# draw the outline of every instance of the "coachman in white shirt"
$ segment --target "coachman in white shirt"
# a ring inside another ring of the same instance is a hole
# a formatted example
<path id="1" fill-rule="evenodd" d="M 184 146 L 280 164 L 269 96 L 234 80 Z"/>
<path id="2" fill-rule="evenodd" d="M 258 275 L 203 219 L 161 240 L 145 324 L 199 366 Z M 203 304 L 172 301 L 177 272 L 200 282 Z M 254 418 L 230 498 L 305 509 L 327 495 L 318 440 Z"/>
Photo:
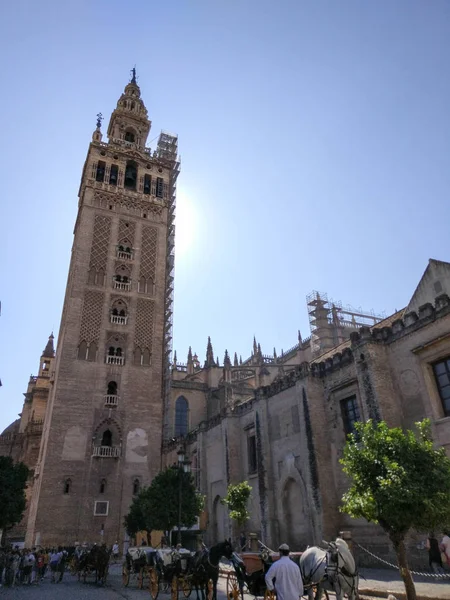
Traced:
<path id="1" fill-rule="evenodd" d="M 272 564 L 265 577 L 266 586 L 271 592 L 275 589 L 277 596 L 277 600 L 299 600 L 303 594 L 303 583 L 299 567 L 289 557 L 290 550 L 288 544 L 281 544 L 279 548 L 280 558 Z"/>

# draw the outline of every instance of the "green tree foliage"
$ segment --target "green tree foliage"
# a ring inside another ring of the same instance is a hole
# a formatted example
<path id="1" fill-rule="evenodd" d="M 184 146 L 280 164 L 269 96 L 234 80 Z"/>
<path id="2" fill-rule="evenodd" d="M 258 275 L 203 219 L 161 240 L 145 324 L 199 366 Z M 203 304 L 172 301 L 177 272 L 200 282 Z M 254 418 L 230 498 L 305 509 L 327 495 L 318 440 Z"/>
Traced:
<path id="1" fill-rule="evenodd" d="M 169 467 L 159 473 L 153 480 L 150 486 L 142 489 L 132 502 L 129 513 L 125 517 L 124 523 L 129 535 L 134 535 L 139 531 L 144 530 L 148 531 L 157 530 L 168 532 L 178 524 L 178 514 L 180 482 L 181 477 L 181 525 L 187 527 L 194 525 L 203 508 L 204 498 L 197 493 L 191 473 L 185 473 L 177 468 Z"/>
<path id="2" fill-rule="evenodd" d="M 243 526 L 249 518 L 250 516 L 247 506 L 248 500 L 250 496 L 252 488 L 246 480 L 238 484 L 230 484 L 227 489 L 227 493 L 226 497 L 222 499 L 222 503 L 228 506 L 230 518 L 236 521 L 239 526 Z"/>
<path id="3" fill-rule="evenodd" d="M 388 535 L 396 551 L 400 572 L 404 582 L 408 600 L 416 600 L 415 588 L 408 567 L 404 542 L 406 534 L 412 529 L 423 532 L 447 525 L 450 521 L 450 461 L 442 448 L 434 448 L 429 420 L 416 423 L 417 434 L 409 430 L 405 432 L 399 428 L 389 428 L 385 422 L 375 424 L 370 421 L 356 424 L 356 434 L 350 435 L 341 460 L 344 472 L 350 477 L 351 485 L 343 497 L 342 511 L 355 518 L 364 518 L 370 522 L 379 523 Z"/>
<path id="4" fill-rule="evenodd" d="M 29 470 L 27 466 L 21 462 L 14 464 L 12 458 L 0 456 L 0 529 L 8 529 L 19 523 L 22 518 L 26 505 L 26 499 L 25 492 L 27 479 L 29 474 Z"/>

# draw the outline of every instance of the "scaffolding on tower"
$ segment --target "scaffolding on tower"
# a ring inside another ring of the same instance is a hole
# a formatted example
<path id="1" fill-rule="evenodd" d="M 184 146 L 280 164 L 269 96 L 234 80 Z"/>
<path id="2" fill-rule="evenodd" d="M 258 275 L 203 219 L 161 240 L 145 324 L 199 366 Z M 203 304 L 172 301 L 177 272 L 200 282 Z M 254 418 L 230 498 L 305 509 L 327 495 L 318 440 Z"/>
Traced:
<path id="1" fill-rule="evenodd" d="M 165 283 L 164 316 L 164 338 L 163 361 L 163 383 L 164 413 L 167 417 L 169 413 L 171 380 L 171 363 L 173 316 L 174 283 L 175 249 L 175 220 L 176 198 L 176 184 L 180 169 L 180 158 L 178 154 L 178 136 L 162 130 L 157 145 L 157 158 L 167 165 L 170 169 L 170 173 L 167 197 L 168 216 L 167 229 Z M 169 423 L 164 421 L 164 439 L 168 434 L 167 428 Z"/>
<path id="2" fill-rule="evenodd" d="M 332 348 L 349 338 L 351 332 L 356 330 L 361 327 L 373 327 L 386 317 L 382 314 L 377 314 L 373 311 L 365 311 L 361 308 L 355 308 L 349 305 L 343 305 L 342 302 L 329 299 L 326 293 L 320 292 L 313 290 L 307 297 L 307 302 L 308 312 L 311 334 L 311 350 L 314 357 L 327 350 Z"/>

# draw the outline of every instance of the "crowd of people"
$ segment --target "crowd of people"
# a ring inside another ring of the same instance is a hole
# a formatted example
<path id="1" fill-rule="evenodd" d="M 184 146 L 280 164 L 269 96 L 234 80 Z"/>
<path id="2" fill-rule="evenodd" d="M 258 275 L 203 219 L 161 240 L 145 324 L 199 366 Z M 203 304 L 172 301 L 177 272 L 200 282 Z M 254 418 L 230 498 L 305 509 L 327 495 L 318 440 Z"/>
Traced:
<path id="1" fill-rule="evenodd" d="M 51 583 L 59 583 L 62 581 L 69 554 L 68 550 L 62 547 L 48 549 L 44 548 L 19 549 L 17 546 L 13 548 L 0 548 L 0 588 L 4 585 L 12 587 L 19 585 L 37 585 L 49 576 Z"/>

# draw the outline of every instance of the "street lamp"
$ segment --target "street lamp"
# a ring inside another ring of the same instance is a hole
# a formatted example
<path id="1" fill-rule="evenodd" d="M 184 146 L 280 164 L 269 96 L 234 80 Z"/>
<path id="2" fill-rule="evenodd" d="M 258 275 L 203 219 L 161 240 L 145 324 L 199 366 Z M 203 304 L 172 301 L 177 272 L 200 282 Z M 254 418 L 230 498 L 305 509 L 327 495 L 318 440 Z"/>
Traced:
<path id="1" fill-rule="evenodd" d="M 178 523 L 177 544 L 181 544 L 181 524 L 182 502 L 182 489 L 183 473 L 190 473 L 190 469 L 191 461 L 186 457 L 185 450 L 182 446 L 177 452 L 178 462 L 179 486 L 178 511 Z"/>

